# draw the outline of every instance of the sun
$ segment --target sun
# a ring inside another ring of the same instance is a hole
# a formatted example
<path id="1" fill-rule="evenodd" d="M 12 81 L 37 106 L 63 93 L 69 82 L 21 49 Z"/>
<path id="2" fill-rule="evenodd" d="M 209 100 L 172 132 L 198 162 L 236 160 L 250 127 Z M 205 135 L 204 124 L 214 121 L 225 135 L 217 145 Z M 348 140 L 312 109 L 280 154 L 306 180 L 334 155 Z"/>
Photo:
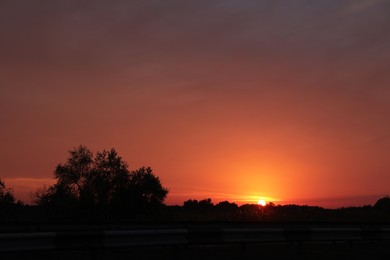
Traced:
<path id="1" fill-rule="evenodd" d="M 266 201 L 262 199 L 261 198 L 258 202 L 258 205 L 263 206 L 267 205 L 266 204 Z"/>

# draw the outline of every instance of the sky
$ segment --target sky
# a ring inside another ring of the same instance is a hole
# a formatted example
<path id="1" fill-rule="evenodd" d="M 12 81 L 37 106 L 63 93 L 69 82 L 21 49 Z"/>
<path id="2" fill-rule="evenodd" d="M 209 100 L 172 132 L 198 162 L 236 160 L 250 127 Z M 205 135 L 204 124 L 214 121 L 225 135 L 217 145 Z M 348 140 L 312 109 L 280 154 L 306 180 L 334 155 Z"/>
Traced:
<path id="1" fill-rule="evenodd" d="M 261 198 L 279 204 L 306 204 L 328 207 L 359 206 L 370 204 L 390 193 L 390 33 L 390 0 L 278 0 L 256 1 L 221 0 L 109 1 L 44 0 L 30 1 L 0 1 L 0 176 L 21 200 L 30 201 L 29 193 L 38 187 L 54 183 L 53 174 L 56 164 L 66 162 L 69 150 L 81 144 L 94 151 L 115 148 L 132 169 L 150 165 L 169 192 L 166 204 L 182 204 L 184 200 L 210 198 L 215 202 L 226 200 L 240 204 L 254 203 Z"/>

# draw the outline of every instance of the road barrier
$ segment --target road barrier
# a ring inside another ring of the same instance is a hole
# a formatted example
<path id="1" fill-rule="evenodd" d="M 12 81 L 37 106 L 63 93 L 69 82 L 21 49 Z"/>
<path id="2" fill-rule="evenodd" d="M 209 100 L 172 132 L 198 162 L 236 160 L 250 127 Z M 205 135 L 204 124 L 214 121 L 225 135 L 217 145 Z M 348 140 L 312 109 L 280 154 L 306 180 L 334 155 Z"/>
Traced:
<path id="1" fill-rule="evenodd" d="M 329 256 L 337 257 L 340 251 L 356 251 L 354 256 L 361 256 L 360 250 L 371 250 L 367 254 L 375 252 L 380 256 L 390 256 L 388 250 L 390 243 L 390 228 L 352 228 L 348 227 L 326 228 L 277 228 L 242 227 L 235 228 L 226 227 L 218 228 L 211 225 L 207 227 L 118 230 L 63 231 L 53 232 L 9 233 L 0 233 L 0 259 L 4 259 L 13 254 L 19 254 L 19 258 L 12 259 L 35 259 L 39 257 L 26 258 L 26 254 L 38 253 L 40 259 L 51 259 L 68 252 L 71 256 L 62 259 L 68 259 L 75 254 L 81 254 L 80 259 L 116 259 L 116 256 L 110 257 L 106 256 L 118 251 L 139 249 L 141 256 L 150 253 L 150 258 L 138 258 L 142 259 L 154 259 L 162 254 L 167 254 L 166 258 L 160 259 L 243 259 L 255 259 L 247 256 L 257 254 L 254 250 L 261 251 L 262 257 L 268 251 L 271 258 L 276 254 L 282 254 L 281 259 L 292 252 L 297 255 L 299 260 L 302 255 L 310 253 L 320 255 L 324 250 L 328 252 Z M 219 258 L 209 257 L 221 252 L 226 252 Z M 330 255 L 332 250 L 338 254 Z M 152 254 L 152 250 L 160 250 Z M 199 255 L 202 251 L 207 253 Z M 341 259 L 346 256 L 342 254 Z M 358 246 L 350 247 L 354 244 Z"/>
<path id="2" fill-rule="evenodd" d="M 362 242 L 379 241 L 387 243 L 390 239 L 390 228 L 280 228 L 191 228 L 135 230 L 80 231 L 42 232 L 20 233 L 0 233 L 0 252 L 44 251 L 57 250 L 100 249 L 159 246 L 213 245 L 232 244 L 269 243 L 314 242 Z"/>

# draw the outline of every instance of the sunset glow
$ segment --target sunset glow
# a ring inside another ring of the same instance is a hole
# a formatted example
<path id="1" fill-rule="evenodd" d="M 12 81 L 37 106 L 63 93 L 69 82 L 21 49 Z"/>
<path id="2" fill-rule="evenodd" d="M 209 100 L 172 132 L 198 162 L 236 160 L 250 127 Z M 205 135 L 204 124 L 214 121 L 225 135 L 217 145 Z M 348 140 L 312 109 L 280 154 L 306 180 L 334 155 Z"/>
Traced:
<path id="1" fill-rule="evenodd" d="M 258 205 L 263 206 L 265 206 L 267 204 L 265 200 L 262 199 L 258 201 Z"/>
<path id="2" fill-rule="evenodd" d="M 260 202 L 312 204 L 331 207 L 373 204 L 379 197 L 389 194 L 390 115 L 390 30 L 388 1 L 378 0 L 363 5 L 360 1 L 335 0 L 323 1 L 185 1 L 111 1 L 95 2 L 55 0 L 33 5 L 28 1 L 1 1 L 0 6 L 0 32 L 4 41 L 0 41 L 0 139 L 0 175 L 15 192 L 18 199 L 30 201 L 29 193 L 40 186 L 53 184 L 53 172 L 58 163 L 64 163 L 71 148 L 83 144 L 95 151 L 114 147 L 132 169 L 149 165 L 169 190 L 166 203 L 170 205 L 181 205 L 185 200 L 211 198 L 215 204 L 225 200 L 239 204 L 256 204 Z"/>

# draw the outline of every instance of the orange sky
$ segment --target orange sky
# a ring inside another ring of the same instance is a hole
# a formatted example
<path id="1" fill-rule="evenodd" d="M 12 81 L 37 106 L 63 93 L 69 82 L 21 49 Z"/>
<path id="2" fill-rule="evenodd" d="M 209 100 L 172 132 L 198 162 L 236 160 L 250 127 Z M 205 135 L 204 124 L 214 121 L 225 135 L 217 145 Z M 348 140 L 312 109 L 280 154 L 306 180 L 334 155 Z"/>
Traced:
<path id="1" fill-rule="evenodd" d="M 133 169 L 145 165 L 151 166 L 170 191 L 167 202 L 181 204 L 184 200 L 210 198 L 215 202 L 226 200 L 239 203 L 252 203 L 261 198 L 279 203 L 298 203 L 331 207 L 372 204 L 380 197 L 389 194 L 390 170 L 388 155 L 390 151 L 390 2 L 383 0 L 359 1 L 334 0 L 326 1 L 130 1 L 49 1 L 4 1 L 0 3 L 0 144 L 0 175 L 21 199 L 28 200 L 28 192 L 41 185 L 51 183 L 55 165 L 66 160 L 68 150 L 82 143 L 95 151 L 114 147 Z"/>

